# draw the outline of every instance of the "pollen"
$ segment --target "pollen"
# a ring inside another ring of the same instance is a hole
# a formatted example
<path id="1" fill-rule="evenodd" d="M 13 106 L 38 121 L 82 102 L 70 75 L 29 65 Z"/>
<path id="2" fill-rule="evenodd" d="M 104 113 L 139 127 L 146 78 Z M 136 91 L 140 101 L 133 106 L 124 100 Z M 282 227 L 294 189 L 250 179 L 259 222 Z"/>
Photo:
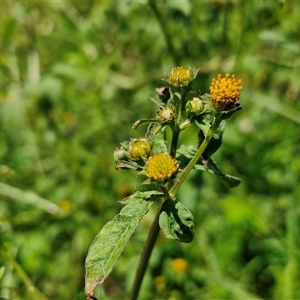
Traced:
<path id="1" fill-rule="evenodd" d="M 210 87 L 210 93 L 214 107 L 221 111 L 225 111 L 230 109 L 234 107 L 235 103 L 239 100 L 242 87 L 241 85 L 242 81 L 241 79 L 236 79 L 234 74 L 230 75 L 229 73 L 226 73 L 224 78 L 220 75 L 222 74 L 218 74 L 217 79 L 213 78 Z"/>
<path id="2" fill-rule="evenodd" d="M 175 159 L 170 156 L 169 154 L 165 153 L 161 153 L 159 154 L 155 154 L 149 158 L 149 159 L 146 164 L 146 169 L 149 177 L 154 180 L 158 182 L 163 182 L 171 178 L 178 170 L 178 165 Z"/>

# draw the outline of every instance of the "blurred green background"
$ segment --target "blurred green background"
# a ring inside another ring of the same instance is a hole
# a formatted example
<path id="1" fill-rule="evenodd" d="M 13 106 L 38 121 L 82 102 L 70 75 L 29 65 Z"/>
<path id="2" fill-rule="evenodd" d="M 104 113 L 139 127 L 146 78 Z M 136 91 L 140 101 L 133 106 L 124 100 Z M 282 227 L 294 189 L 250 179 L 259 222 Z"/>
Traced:
<path id="1" fill-rule="evenodd" d="M 1 1 L 0 6 L 0 299 L 84 299 L 84 262 L 89 246 L 99 229 L 121 209 L 118 201 L 140 187 L 140 179 L 130 171 L 115 171 L 112 153 L 121 141 L 144 135 L 144 127 L 135 131 L 130 127 L 139 118 L 154 117 L 156 107 L 148 98 L 155 97 L 155 88 L 165 85 L 161 80 L 175 66 L 187 66 L 200 69 L 194 86 L 207 93 L 211 78 L 220 73 L 230 72 L 243 79 L 241 102 L 243 109 L 228 121 L 221 150 L 214 156 L 222 170 L 243 179 L 240 187 L 230 190 L 210 174 L 192 173 L 180 190 L 179 198 L 195 215 L 195 240 L 189 244 L 182 244 L 159 237 L 139 299 L 300 299 L 300 190 L 299 186 L 300 168 L 300 30 L 300 3 L 296 1 L 163 1 Z M 138 257 L 155 211 L 151 211 L 142 222 L 110 276 L 96 294 L 104 299 L 125 299 L 131 285 Z M 195 135 L 187 134 L 183 142 L 195 143 Z"/>

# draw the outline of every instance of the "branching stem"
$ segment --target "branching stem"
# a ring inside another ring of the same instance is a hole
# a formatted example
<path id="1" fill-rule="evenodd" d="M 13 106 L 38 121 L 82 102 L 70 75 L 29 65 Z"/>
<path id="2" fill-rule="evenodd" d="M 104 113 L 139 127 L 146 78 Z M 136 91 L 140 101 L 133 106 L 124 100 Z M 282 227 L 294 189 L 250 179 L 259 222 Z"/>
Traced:
<path id="1" fill-rule="evenodd" d="M 148 235 L 143 249 L 140 258 L 133 285 L 129 298 L 131 300 L 137 300 L 137 299 L 142 282 L 144 276 L 147 269 L 150 257 L 158 236 L 160 230 L 159 223 L 159 218 L 161 211 L 162 203 L 157 212 L 154 220 L 152 224 Z M 175 195 L 180 187 L 203 153 L 219 126 L 222 119 L 217 118 L 216 117 L 213 123 L 205 138 L 200 146 L 194 156 L 186 167 L 180 174 L 175 183 L 168 192 L 168 195 Z M 173 141 L 172 143 L 176 150 L 177 143 L 179 132 L 177 132 L 177 138 L 175 136 L 176 144 L 174 140 L 175 130 L 173 137 Z M 175 151 L 171 148 L 171 153 Z"/>
<path id="2" fill-rule="evenodd" d="M 195 154 L 183 171 L 181 172 L 179 176 L 170 190 L 169 193 L 175 195 L 182 184 L 194 166 L 200 158 L 219 126 L 221 121 L 221 119 L 217 118 L 215 118 L 213 123 L 205 138 Z"/>

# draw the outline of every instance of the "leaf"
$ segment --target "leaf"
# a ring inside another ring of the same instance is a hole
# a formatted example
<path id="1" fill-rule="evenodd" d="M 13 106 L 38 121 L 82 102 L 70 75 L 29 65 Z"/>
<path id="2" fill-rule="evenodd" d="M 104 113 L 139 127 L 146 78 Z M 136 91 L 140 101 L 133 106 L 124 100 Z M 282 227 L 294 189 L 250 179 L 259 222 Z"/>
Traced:
<path id="1" fill-rule="evenodd" d="M 181 203 L 176 200 L 167 199 L 163 204 L 162 209 L 159 220 L 160 227 L 165 235 L 167 239 L 175 239 L 185 243 L 188 243 L 192 241 L 194 236 L 193 230 L 194 224 L 194 219 L 192 213 Z"/>
<path id="2" fill-rule="evenodd" d="M 206 166 L 198 164 L 197 163 L 194 167 L 195 170 L 200 170 L 207 171 L 214 174 L 218 176 L 225 182 L 228 187 L 232 188 L 236 187 L 240 184 L 241 180 L 237 177 L 230 175 L 227 174 L 223 172 L 219 169 L 217 165 L 212 159 L 213 158 L 209 158 L 206 162 Z"/>
<path id="3" fill-rule="evenodd" d="M 162 194 L 155 191 L 146 192 L 137 192 L 123 200 L 128 204 L 113 219 L 104 225 L 104 226 L 96 236 L 89 249 L 86 260 L 85 293 L 87 299 L 95 299 L 93 296 L 93 291 L 98 284 L 102 284 L 109 274 L 136 228 L 141 218 L 147 213 L 155 198 L 152 194 L 157 196 Z"/>
<path id="4" fill-rule="evenodd" d="M 163 193 L 160 191 L 154 190 L 150 190 L 152 191 L 147 191 L 143 192 L 137 191 L 133 194 L 123 199 L 123 200 L 119 202 L 123 204 L 128 204 L 134 202 L 135 202 L 137 197 L 146 200 L 155 200 L 154 198 L 158 196 L 163 196 Z"/>
<path id="5" fill-rule="evenodd" d="M 152 153 L 161 153 L 166 152 L 168 151 L 168 147 L 166 141 L 166 135 L 165 130 L 166 126 L 160 123 L 156 123 L 158 124 L 152 124 L 148 127 L 147 134 L 147 138 L 149 138 L 154 143 L 152 151 L 154 152 Z"/>
<path id="6" fill-rule="evenodd" d="M 159 121 L 156 119 L 150 118 L 152 119 L 142 119 L 138 120 L 132 125 L 132 129 L 136 129 L 140 126 L 145 124 L 149 124 L 156 123 Z"/>
<path id="7" fill-rule="evenodd" d="M 124 160 L 120 160 L 115 164 L 115 168 L 118 170 L 119 169 L 128 169 L 137 170 L 141 168 L 136 162 L 130 161 L 131 162 Z"/>
<path id="8" fill-rule="evenodd" d="M 206 171 L 216 175 L 225 182 L 226 185 L 231 188 L 237 187 L 240 184 L 241 180 L 237 177 L 230 175 L 227 174 L 221 171 L 213 159 L 211 157 L 204 162 L 206 163 L 202 163 L 201 158 L 198 162 L 194 167 L 195 171 L 196 170 Z M 192 157 L 193 157 L 197 150 L 195 147 L 191 146 L 186 146 L 182 145 L 178 150 L 177 148 L 177 159 L 181 161 L 181 168 L 184 168 L 188 163 Z"/>

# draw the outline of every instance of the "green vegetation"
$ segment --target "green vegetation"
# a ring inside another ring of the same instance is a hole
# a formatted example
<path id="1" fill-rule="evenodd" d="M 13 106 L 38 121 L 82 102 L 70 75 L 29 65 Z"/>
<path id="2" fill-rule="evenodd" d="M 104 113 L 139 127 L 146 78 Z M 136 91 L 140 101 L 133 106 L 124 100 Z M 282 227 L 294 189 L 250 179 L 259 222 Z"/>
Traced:
<path id="1" fill-rule="evenodd" d="M 221 148 L 214 156 L 224 172 L 241 178 L 241 185 L 231 190 L 211 174 L 192 172 L 179 191 L 178 198 L 194 215 L 194 240 L 188 244 L 179 243 L 160 235 L 141 289 L 140 299 L 300 299 L 300 255 L 300 213 L 299 196 L 300 166 L 299 103 L 300 93 L 299 2 L 243 1 L 239 2 L 151 1 L 90 1 L 34 2 L 9 1 L 0 3 L 0 292 L 0 299 L 84 299 L 84 263 L 89 246 L 100 228 L 124 207 L 118 202 L 139 188 L 141 181 L 134 173 L 115 170 L 113 152 L 122 141 L 143 135 L 144 129 L 130 130 L 130 124 L 141 118 L 154 116 L 155 104 L 148 99 L 156 97 L 154 89 L 166 85 L 161 79 L 176 65 L 200 68 L 194 86 L 203 93 L 208 92 L 209 83 L 216 74 L 230 72 L 243 80 L 241 99 L 242 111 L 232 116 L 226 127 Z M 157 208 L 154 204 L 141 223 L 104 285 L 96 289 L 95 296 L 101 299 L 126 299 L 131 287 L 140 252 Z M 194 144 L 194 134 L 186 134 L 181 139 L 187 144 Z"/>

